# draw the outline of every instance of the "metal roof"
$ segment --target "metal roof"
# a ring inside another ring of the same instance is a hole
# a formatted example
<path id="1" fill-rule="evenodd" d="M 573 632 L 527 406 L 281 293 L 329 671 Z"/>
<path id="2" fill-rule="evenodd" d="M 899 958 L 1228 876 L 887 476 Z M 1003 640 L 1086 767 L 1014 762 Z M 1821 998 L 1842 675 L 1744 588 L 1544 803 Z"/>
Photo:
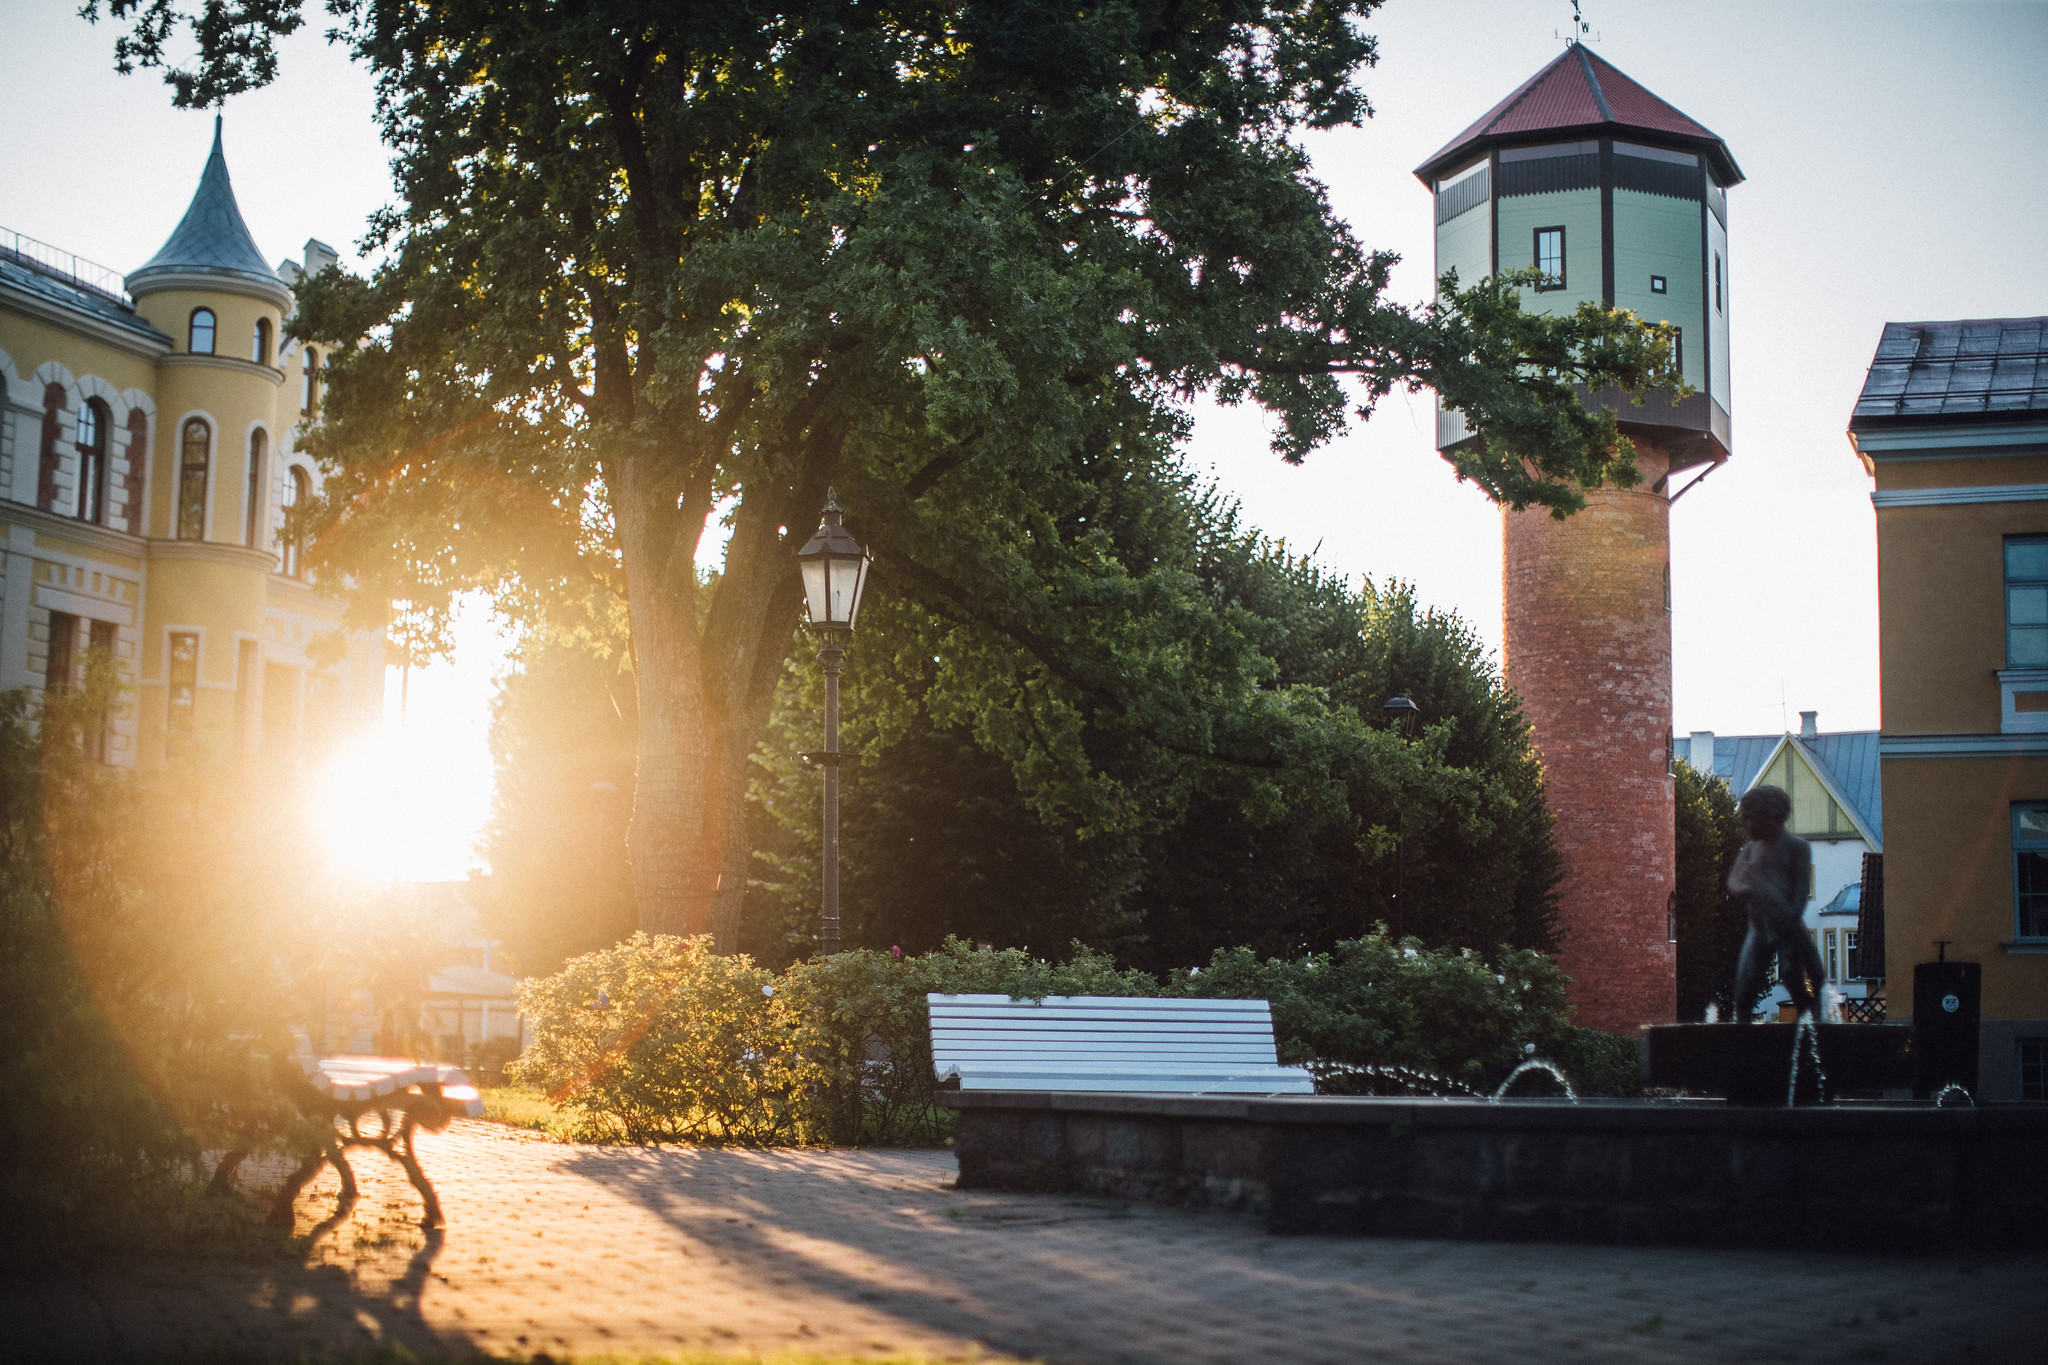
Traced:
<path id="1" fill-rule="evenodd" d="M 2048 413 L 2048 317 L 1886 324 L 1851 419 L 1851 431 L 1903 420 L 1989 420 L 2035 418 Z"/>
<path id="2" fill-rule="evenodd" d="M 15 253 L 0 250 L 0 282 L 131 332 L 166 347 L 172 345 L 172 339 L 141 318 L 126 302 L 100 289 L 78 283 Z"/>
<path id="3" fill-rule="evenodd" d="M 182 220 L 156 255 L 127 278 L 130 292 L 156 275 L 207 273 L 249 279 L 282 291 L 285 287 L 257 247 L 239 211 L 222 150 L 221 119 L 217 115 L 214 142 L 195 194 Z"/>
<path id="4" fill-rule="evenodd" d="M 1498 141 L 1533 141 L 1544 135 L 1605 130 L 1634 132 L 1665 140 L 1676 138 L 1706 152 L 1717 183 L 1725 186 L 1740 182 L 1744 177 L 1721 138 L 1579 44 L 1575 43 L 1417 168 L 1416 173 L 1426 183 L 1483 143 Z"/>
<path id="5" fill-rule="evenodd" d="M 1788 742 L 1797 748 L 1836 791 L 1854 819 L 1882 845 L 1882 803 L 1879 763 L 1879 731 L 1823 733 L 1810 740 L 1786 733 L 1742 736 L 1714 735 L 1712 773 L 1726 781 L 1736 796 L 1750 789 L 1780 746 Z M 1690 761 L 1689 736 L 1677 736 L 1679 752 Z"/>

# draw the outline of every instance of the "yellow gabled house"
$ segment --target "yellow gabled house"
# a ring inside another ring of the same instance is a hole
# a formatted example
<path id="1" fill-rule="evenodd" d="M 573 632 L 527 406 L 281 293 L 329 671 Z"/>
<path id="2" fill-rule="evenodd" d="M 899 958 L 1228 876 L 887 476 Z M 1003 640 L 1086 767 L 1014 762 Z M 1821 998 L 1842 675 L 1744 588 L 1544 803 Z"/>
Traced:
<path id="1" fill-rule="evenodd" d="M 27 689 L 33 699 L 80 682 L 89 650 L 107 651 L 123 684 L 120 699 L 85 745 L 106 763 L 153 765 L 189 746 L 208 745 L 282 761 L 315 756 L 349 731 L 372 724 L 381 708 L 384 668 L 381 636 L 341 631 L 341 607 L 318 590 L 284 527 L 285 510 L 320 487 L 320 474 L 297 443 L 320 409 L 322 344 L 291 336 L 291 280 L 335 261 L 332 249 L 309 240 L 302 261 L 268 266 L 245 226 L 230 183 L 217 120 L 215 141 L 190 207 L 155 257 L 125 277 L 15 233 L 0 231 L 0 690 Z"/>

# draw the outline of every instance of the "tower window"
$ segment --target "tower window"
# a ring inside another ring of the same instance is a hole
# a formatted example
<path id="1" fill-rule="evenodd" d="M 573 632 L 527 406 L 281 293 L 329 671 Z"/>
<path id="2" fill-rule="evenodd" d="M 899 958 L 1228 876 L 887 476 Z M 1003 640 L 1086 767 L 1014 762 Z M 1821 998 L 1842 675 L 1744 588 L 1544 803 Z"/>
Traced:
<path id="1" fill-rule="evenodd" d="M 318 356 L 313 348 L 309 347 L 303 352 L 302 413 L 311 414 L 315 408 L 318 365 Z"/>
<path id="2" fill-rule="evenodd" d="M 80 406 L 76 429 L 76 442 L 79 453 L 79 473 L 76 508 L 77 518 L 95 525 L 101 521 L 104 508 L 108 435 L 110 416 L 102 400 L 93 397 Z"/>
<path id="3" fill-rule="evenodd" d="M 212 354 L 215 350 L 216 318 L 211 310 L 204 308 L 194 309 L 190 317 L 188 336 L 188 352 L 194 354 Z"/>
<path id="4" fill-rule="evenodd" d="M 1651 275 L 1650 280 L 1650 291 L 1657 294 L 1667 294 L 1667 278 L 1662 275 Z"/>
<path id="5" fill-rule="evenodd" d="M 1536 267 L 1544 277 L 1544 281 L 1536 287 L 1541 291 L 1564 289 L 1566 284 L 1565 261 L 1565 228 L 1561 226 L 1534 229 L 1534 251 Z"/>
<path id="6" fill-rule="evenodd" d="M 1723 310 L 1722 263 L 1717 251 L 1713 257 L 1714 283 L 1714 301 L 1717 314 Z"/>
<path id="7" fill-rule="evenodd" d="M 2004 562 L 2007 656 L 2009 668 L 2048 668 L 2048 536 L 2012 536 L 2004 540 Z"/>
<path id="8" fill-rule="evenodd" d="M 252 362 L 259 364 L 268 364 L 270 360 L 272 328 L 268 318 L 259 318 L 256 322 L 252 340 Z"/>
<path id="9" fill-rule="evenodd" d="M 286 576 L 303 579 L 305 575 L 302 552 L 303 540 L 301 533 L 288 517 L 281 544 L 281 570 Z M 284 506 L 288 515 L 291 509 L 304 503 L 311 493 L 311 479 L 304 468 L 293 466 L 288 472 L 284 492 Z"/>
<path id="10" fill-rule="evenodd" d="M 177 535 L 178 539 L 201 540 L 205 538 L 206 503 L 209 479 L 211 434 L 209 425 L 203 419 L 191 418 L 184 424 L 181 443 Z"/>
<path id="11" fill-rule="evenodd" d="M 248 455 L 246 502 L 245 544 L 252 548 L 258 548 L 262 522 L 265 455 L 267 451 L 267 435 L 263 429 L 259 428 L 251 432 Z"/>
<path id="12" fill-rule="evenodd" d="M 71 614 L 53 610 L 49 614 L 49 636 L 45 667 L 44 687 L 47 695 L 56 696 L 70 691 L 74 682 L 74 653 L 78 628 L 78 618 Z"/>
<path id="13" fill-rule="evenodd" d="M 149 452 L 147 415 L 141 408 L 132 408 L 128 417 L 127 472 L 123 481 L 126 527 L 129 534 L 141 534 L 143 530 L 143 502 L 144 472 Z"/>
<path id="14" fill-rule="evenodd" d="M 1675 326 L 1671 329 L 1673 333 L 1672 352 L 1672 366 L 1682 377 L 1683 371 L 1683 328 Z"/>
<path id="15" fill-rule="evenodd" d="M 194 728 L 199 655 L 199 637 L 196 633 L 176 632 L 169 635 L 169 661 L 167 673 L 167 701 L 166 728 L 173 737 L 189 736 Z"/>

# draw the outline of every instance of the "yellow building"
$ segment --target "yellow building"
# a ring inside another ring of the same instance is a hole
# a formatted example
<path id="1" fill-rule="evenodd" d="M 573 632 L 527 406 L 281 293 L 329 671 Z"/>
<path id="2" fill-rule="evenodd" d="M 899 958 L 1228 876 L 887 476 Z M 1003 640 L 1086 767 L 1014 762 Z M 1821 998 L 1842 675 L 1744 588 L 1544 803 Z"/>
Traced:
<path id="1" fill-rule="evenodd" d="M 1942 957 L 1982 980 L 1976 1094 L 1985 1100 L 2048 1099 L 2048 708 L 2048 318 L 1887 325 L 1850 425 L 1850 440 L 1874 481 L 1879 555 L 1885 991 L 1891 1020 L 1913 1017 L 1915 968 Z M 1967 1015 L 1972 1003 L 1964 992 L 1933 993 L 1934 1006 Z"/>
<path id="2" fill-rule="evenodd" d="M 315 752 L 378 715 L 384 669 L 380 636 L 340 633 L 341 608 L 311 584 L 298 547 L 283 534 L 285 510 L 319 488 L 320 473 L 299 450 L 297 436 L 319 411 L 321 346 L 288 335 L 294 302 L 287 283 L 336 259 L 331 248 L 309 240 L 302 262 L 268 266 L 243 223 L 230 183 L 217 124 L 215 141 L 192 203 L 160 252 L 126 278 L 14 233 L 0 232 L 0 690 L 66 688 L 81 681 L 90 649 L 110 652 L 124 689 L 88 748 L 109 764 L 150 765 L 190 745 L 214 745 L 275 758 Z"/>

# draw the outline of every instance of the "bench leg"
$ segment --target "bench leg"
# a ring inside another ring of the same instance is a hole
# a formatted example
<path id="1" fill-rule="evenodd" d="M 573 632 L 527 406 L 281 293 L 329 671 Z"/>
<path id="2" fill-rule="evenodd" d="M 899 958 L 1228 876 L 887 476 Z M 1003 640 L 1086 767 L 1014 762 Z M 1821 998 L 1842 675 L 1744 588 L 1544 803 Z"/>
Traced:
<path id="1" fill-rule="evenodd" d="M 445 1220 L 435 1192 L 419 1164 L 413 1149 L 413 1142 L 416 1126 L 412 1116 L 408 1114 L 392 1151 L 404 1167 L 410 1180 L 422 1196 L 424 1208 L 422 1227 L 432 1230 L 445 1227 Z"/>
<path id="2" fill-rule="evenodd" d="M 352 1170 L 347 1163 L 338 1144 L 330 1138 L 304 1160 L 287 1179 L 274 1200 L 268 1216 L 272 1224 L 288 1231 L 295 1226 L 294 1206 L 297 1196 L 315 1176 L 323 1163 L 330 1163 L 336 1168 L 341 1184 L 340 1196 L 335 1213 L 330 1221 L 337 1220 L 348 1213 L 357 1201 L 358 1193 Z"/>

